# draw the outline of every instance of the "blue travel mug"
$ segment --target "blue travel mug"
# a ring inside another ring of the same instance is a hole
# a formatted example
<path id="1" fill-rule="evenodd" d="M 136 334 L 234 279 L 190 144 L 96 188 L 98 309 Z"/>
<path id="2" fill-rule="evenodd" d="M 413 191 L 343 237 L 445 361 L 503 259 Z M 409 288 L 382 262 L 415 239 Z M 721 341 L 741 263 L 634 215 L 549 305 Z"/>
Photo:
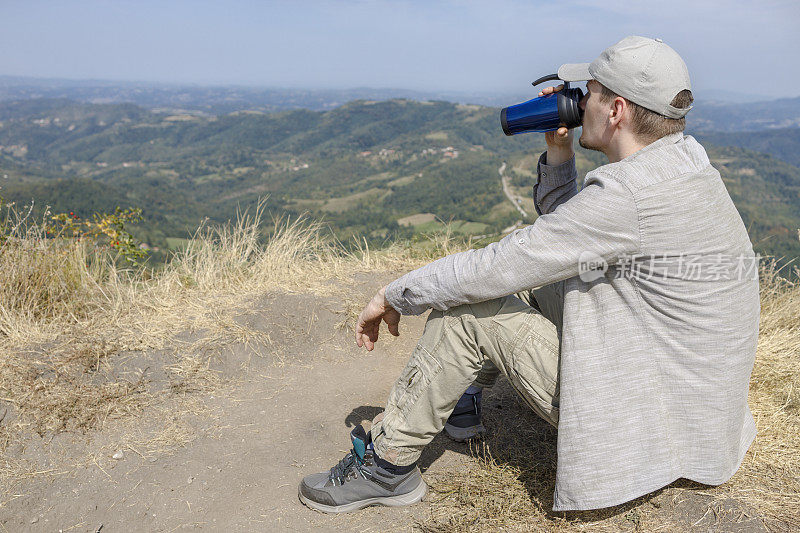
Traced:
<path id="1" fill-rule="evenodd" d="M 578 105 L 583 96 L 581 88 L 569 88 L 569 82 L 564 82 L 564 88 L 559 92 L 537 98 L 515 105 L 501 109 L 501 125 L 504 132 L 508 136 L 522 133 L 556 131 L 559 127 L 564 126 L 570 129 L 582 125 L 583 112 Z M 543 77 L 533 82 L 534 86 L 545 81 L 559 79 L 556 73 Z"/>

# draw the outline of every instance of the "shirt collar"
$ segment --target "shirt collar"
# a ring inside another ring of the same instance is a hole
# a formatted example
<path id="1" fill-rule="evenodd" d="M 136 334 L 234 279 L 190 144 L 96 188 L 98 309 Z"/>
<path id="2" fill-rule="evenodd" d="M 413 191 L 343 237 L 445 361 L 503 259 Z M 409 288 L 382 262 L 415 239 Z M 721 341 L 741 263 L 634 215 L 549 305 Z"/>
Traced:
<path id="1" fill-rule="evenodd" d="M 677 132 L 665 136 L 644 147 L 625 158 L 620 161 L 621 162 L 629 161 L 637 157 L 642 154 L 667 145 L 675 144 L 683 140 L 684 137 L 683 132 Z"/>

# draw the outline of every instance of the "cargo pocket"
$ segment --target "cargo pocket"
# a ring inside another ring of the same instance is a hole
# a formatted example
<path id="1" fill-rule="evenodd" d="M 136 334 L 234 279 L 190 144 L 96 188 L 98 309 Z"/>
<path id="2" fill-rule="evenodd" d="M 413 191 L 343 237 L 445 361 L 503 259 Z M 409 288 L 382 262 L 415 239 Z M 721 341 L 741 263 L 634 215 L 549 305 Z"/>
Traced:
<path id="1" fill-rule="evenodd" d="M 532 329 L 523 341 L 517 345 L 512 358 L 512 364 L 519 373 L 530 377 L 530 380 L 541 384 L 551 395 L 558 380 L 560 352 L 556 330 L 549 321 L 540 315 L 532 321 Z"/>
<path id="2" fill-rule="evenodd" d="M 418 345 L 408 363 L 395 384 L 389 398 L 389 408 L 393 407 L 400 414 L 405 418 L 416 403 L 422 393 L 434 378 L 442 369 L 441 363 L 423 347 Z"/>
<path id="3" fill-rule="evenodd" d="M 559 415 L 559 406 L 558 387 L 556 386 L 555 396 L 547 398 L 548 394 L 543 389 L 532 384 L 526 381 L 524 377 L 516 374 L 509 380 L 512 386 L 520 396 L 537 415 L 553 426 L 558 427 Z"/>
<path id="4" fill-rule="evenodd" d="M 554 333 L 553 325 L 549 323 L 541 324 L 524 339 L 517 347 L 513 354 L 512 383 L 525 398 L 527 402 L 540 416 L 552 424 L 558 426 L 560 396 L 559 383 L 559 350 L 553 339 Z"/>

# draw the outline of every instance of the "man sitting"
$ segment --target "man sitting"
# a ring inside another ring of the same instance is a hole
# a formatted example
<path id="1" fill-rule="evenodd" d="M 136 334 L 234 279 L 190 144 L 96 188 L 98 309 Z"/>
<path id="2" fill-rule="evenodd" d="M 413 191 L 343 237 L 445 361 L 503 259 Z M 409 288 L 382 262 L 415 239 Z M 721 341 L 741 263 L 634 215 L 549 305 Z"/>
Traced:
<path id="1" fill-rule="evenodd" d="M 703 147 L 682 132 L 692 99 L 687 68 L 677 52 L 656 38 L 628 37 L 607 49 L 593 63 L 562 65 L 558 76 L 565 81 L 587 81 L 580 145 L 606 154 L 610 163 L 588 173 L 578 192 L 571 132 L 564 128 L 546 134 L 547 150 L 540 158 L 534 196 L 538 220 L 486 247 L 447 256 L 401 277 L 379 291 L 361 312 L 356 329 L 356 344 L 373 350 L 382 320 L 396 336 L 401 314 L 419 314 L 433 308 L 419 343 L 390 394 L 383 416 L 375 420 L 368 435 L 360 425 L 352 431 L 353 450 L 328 472 L 307 476 L 299 486 L 300 499 L 311 508 L 328 512 L 352 511 L 372 504 L 407 505 L 420 500 L 427 490 L 416 464 L 422 450 L 442 429 L 459 439 L 480 434 L 480 392 L 502 372 L 531 409 L 559 429 L 554 511 L 581 510 L 618 505 L 685 477 L 711 486 L 727 481 L 737 469 L 755 435 L 755 425 L 747 403 L 748 385 L 756 348 L 760 310 L 756 259 L 743 222 Z"/>

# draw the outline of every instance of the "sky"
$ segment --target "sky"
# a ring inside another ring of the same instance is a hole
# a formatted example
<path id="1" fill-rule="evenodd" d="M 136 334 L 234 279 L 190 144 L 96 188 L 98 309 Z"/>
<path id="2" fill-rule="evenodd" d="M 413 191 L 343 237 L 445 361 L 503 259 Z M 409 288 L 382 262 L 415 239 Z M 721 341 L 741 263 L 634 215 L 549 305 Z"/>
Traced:
<path id="1" fill-rule="evenodd" d="M 426 91 L 515 92 L 526 90 L 533 79 L 554 72 L 564 62 L 589 62 L 616 41 L 633 34 L 662 38 L 685 59 L 697 97 L 698 91 L 719 90 L 771 97 L 800 96 L 800 1 L 796 0 L 639 0 L 537 0 L 447 1 L 329 0 L 312 1 L 96 0 L 49 1 L 35 0 L 0 0 L 0 75 L 274 87 L 335 88 L 365 87 L 414 89 Z"/>

